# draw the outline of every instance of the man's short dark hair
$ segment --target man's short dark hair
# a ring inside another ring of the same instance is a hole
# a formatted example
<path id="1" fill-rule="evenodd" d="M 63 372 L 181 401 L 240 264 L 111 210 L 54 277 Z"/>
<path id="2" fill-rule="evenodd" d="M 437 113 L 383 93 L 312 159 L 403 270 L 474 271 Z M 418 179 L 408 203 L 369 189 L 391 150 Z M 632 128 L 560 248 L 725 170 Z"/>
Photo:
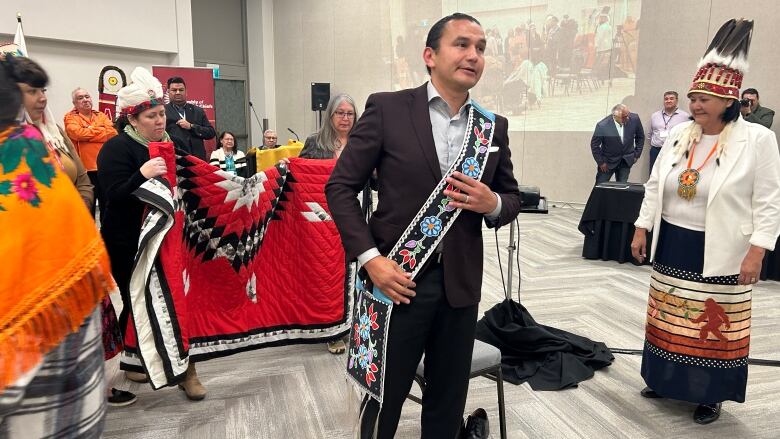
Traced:
<path id="1" fill-rule="evenodd" d="M 758 91 L 754 88 L 746 88 L 742 93 L 741 97 L 744 98 L 744 95 L 747 94 L 751 94 L 755 95 L 757 99 L 761 99 L 760 98 Z"/>
<path id="2" fill-rule="evenodd" d="M 676 91 L 673 91 L 669 90 L 671 91 L 666 91 L 663 96 L 665 97 L 669 95 L 673 95 L 676 99 L 679 99 L 679 95 L 678 94 Z"/>
<path id="3" fill-rule="evenodd" d="M 440 19 L 430 28 L 426 41 L 426 46 L 431 48 L 437 52 L 440 46 L 440 41 L 447 23 L 454 20 L 467 20 L 481 26 L 481 23 L 475 18 L 467 14 L 457 12 Z M 431 73 L 431 69 L 426 66 L 426 68 L 429 74 Z"/>
<path id="4" fill-rule="evenodd" d="M 178 76 L 175 76 L 170 78 L 167 81 L 167 88 L 170 89 L 171 85 L 175 83 L 184 85 L 186 89 L 186 84 L 183 78 Z"/>

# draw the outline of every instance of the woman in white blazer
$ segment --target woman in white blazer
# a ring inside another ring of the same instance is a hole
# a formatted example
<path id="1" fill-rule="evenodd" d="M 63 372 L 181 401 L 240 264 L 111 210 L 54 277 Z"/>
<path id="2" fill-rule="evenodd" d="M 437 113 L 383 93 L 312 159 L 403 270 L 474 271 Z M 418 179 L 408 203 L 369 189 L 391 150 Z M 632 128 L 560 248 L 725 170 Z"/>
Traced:
<path id="1" fill-rule="evenodd" d="M 217 143 L 217 147 L 211 154 L 209 163 L 225 171 L 242 177 L 246 177 L 246 159 L 245 154 L 236 147 L 235 142 L 235 136 L 230 131 L 225 131 L 220 134 Z"/>
<path id="2" fill-rule="evenodd" d="M 693 421 L 704 424 L 718 420 L 722 401 L 744 402 L 750 334 L 752 284 L 757 282 L 765 250 L 773 250 L 780 230 L 780 156 L 775 134 L 762 126 L 744 121 L 740 116 L 738 96 L 752 22 L 730 20 L 720 31 L 701 63 L 689 93 L 691 121 L 674 127 L 664 144 L 645 187 L 645 195 L 632 244 L 632 255 L 641 262 L 647 257 L 646 233 L 654 230 L 650 256 L 653 265 L 641 375 L 648 386 L 640 393 L 647 398 L 669 398 L 697 403 Z M 719 54 L 720 47 L 744 48 L 743 57 Z M 723 42 L 723 36 L 735 39 L 730 46 Z"/>

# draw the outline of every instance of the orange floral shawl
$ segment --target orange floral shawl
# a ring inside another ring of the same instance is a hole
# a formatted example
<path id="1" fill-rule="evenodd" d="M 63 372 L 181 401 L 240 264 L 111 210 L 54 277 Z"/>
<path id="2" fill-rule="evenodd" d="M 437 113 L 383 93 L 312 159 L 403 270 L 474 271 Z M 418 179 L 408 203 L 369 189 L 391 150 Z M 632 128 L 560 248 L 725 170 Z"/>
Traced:
<path id="1" fill-rule="evenodd" d="M 58 345 L 66 335 L 76 330 L 112 287 L 109 260 L 101 238 L 92 219 L 72 183 L 53 163 L 38 131 L 32 126 L 13 126 L 0 133 L 0 254 L 3 260 L 0 275 L 0 392 L 39 363 L 44 355 Z"/>

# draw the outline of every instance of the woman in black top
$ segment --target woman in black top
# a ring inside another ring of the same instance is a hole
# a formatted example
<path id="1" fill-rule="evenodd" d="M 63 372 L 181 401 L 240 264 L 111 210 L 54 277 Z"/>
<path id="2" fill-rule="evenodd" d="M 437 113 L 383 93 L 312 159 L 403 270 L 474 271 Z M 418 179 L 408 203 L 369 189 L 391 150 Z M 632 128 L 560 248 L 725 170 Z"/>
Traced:
<path id="1" fill-rule="evenodd" d="M 348 137 L 353 128 L 358 117 L 355 101 L 347 94 L 338 94 L 330 99 L 325 111 L 328 123 L 324 123 L 320 130 L 307 138 L 299 157 L 313 159 L 329 159 L 338 158 L 347 142 Z"/>
<path id="2" fill-rule="evenodd" d="M 111 260 L 112 272 L 120 291 L 123 303 L 123 309 L 120 315 L 120 327 L 125 331 L 131 306 L 129 286 L 142 225 L 144 206 L 132 193 L 148 180 L 165 174 L 167 170 L 164 160 L 160 157 L 150 159 L 148 143 L 171 140 L 165 130 L 166 117 L 161 84 L 147 71 L 139 67 L 131 75 L 132 83 L 119 91 L 117 102 L 121 112 L 117 127 L 120 134 L 105 143 L 97 157 L 99 182 L 104 191 L 107 202 L 105 218 L 101 222 L 101 232 Z M 198 400 L 205 398 L 206 391 L 198 379 L 192 362 L 190 362 L 185 380 L 180 387 L 185 391 L 189 399 Z M 143 373 L 127 372 L 129 380 L 145 382 L 147 378 Z"/>
<path id="3" fill-rule="evenodd" d="M 337 159 L 340 155 L 356 122 L 358 115 L 354 101 L 348 94 L 338 94 L 331 98 L 325 110 L 328 122 L 324 124 L 320 130 L 307 138 L 299 157 L 311 159 Z M 346 352 L 346 344 L 341 338 L 328 343 L 328 351 L 333 354 L 340 354 Z"/>
<path id="4" fill-rule="evenodd" d="M 144 205 L 131 194 L 149 179 L 162 175 L 167 171 L 163 158 L 150 159 L 148 147 L 137 140 L 138 137 L 156 141 L 162 140 L 165 133 L 165 107 L 161 104 L 146 109 L 137 114 L 122 115 L 119 124 L 120 134 L 106 142 L 98 155 L 98 179 L 105 192 L 107 202 L 105 218 L 101 218 L 101 232 L 111 259 L 112 271 L 121 293 L 124 306 L 120 316 L 120 326 L 124 331 L 130 309 L 129 294 L 129 284 L 141 229 Z"/>

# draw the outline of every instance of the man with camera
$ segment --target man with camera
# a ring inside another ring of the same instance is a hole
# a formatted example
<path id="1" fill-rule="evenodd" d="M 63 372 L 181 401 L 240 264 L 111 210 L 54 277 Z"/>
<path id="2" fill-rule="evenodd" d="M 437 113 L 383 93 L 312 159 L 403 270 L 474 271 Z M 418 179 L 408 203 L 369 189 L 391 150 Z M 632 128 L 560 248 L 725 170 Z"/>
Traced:
<path id="1" fill-rule="evenodd" d="M 759 105 L 759 94 L 757 90 L 753 88 L 747 88 L 742 92 L 741 107 L 741 114 L 746 121 L 760 124 L 768 128 L 771 128 L 775 111 Z"/>

